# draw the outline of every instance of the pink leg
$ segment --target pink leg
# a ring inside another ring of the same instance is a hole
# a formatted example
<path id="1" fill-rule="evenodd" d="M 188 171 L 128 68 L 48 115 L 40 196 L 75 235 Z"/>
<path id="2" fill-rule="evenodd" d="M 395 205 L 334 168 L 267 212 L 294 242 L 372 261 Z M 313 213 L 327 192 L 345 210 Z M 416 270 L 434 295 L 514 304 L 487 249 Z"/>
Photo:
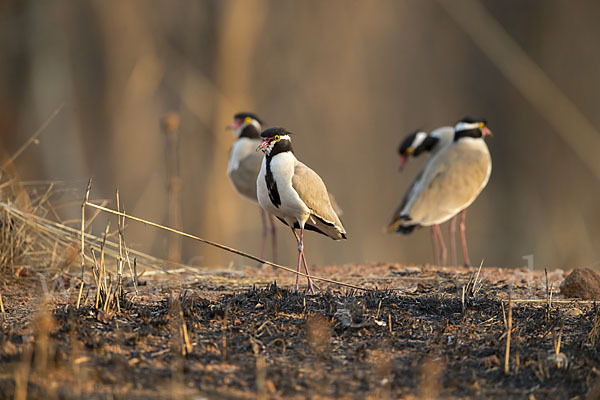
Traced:
<path id="1" fill-rule="evenodd" d="M 302 261 L 302 254 L 303 248 L 302 250 L 303 245 L 301 243 L 300 239 L 296 233 L 294 228 L 291 228 L 293 233 L 296 238 L 298 246 L 298 258 L 297 271 L 299 274 L 300 270 Z M 295 290 L 297 293 L 299 286 L 299 276 L 297 273 L 296 277 L 295 286 Z"/>
<path id="2" fill-rule="evenodd" d="M 259 256 L 260 259 L 264 259 L 264 252 L 266 243 L 267 235 L 267 223 L 266 219 L 267 217 L 265 211 L 261 208 L 260 211 L 261 211 L 262 229 L 262 238 L 260 251 Z M 268 217 L 271 218 L 270 215 Z"/>
<path id="3" fill-rule="evenodd" d="M 450 247 L 450 251 L 452 259 L 453 264 L 451 265 L 456 266 L 458 265 L 457 257 L 456 244 L 456 242 L 455 237 L 457 216 L 454 216 L 450 221 L 449 225 Z"/>
<path id="4" fill-rule="evenodd" d="M 274 220 L 273 216 L 269 214 L 268 217 L 270 221 L 271 226 L 272 244 L 273 262 L 277 264 L 277 242 L 276 229 Z"/>
<path id="5" fill-rule="evenodd" d="M 312 281 L 310 277 L 304 252 L 303 239 L 304 228 L 301 228 L 301 233 L 299 238 L 294 229 L 292 229 L 298 243 L 299 258 L 298 263 L 298 267 L 297 272 L 301 271 L 300 270 L 300 264 L 302 259 L 306 275 L 308 275 L 307 279 L 308 283 L 308 290 L 314 295 L 314 290 L 313 286 L 319 288 Z M 298 282 L 299 274 L 296 277 L 296 291 L 298 291 Z"/>
<path id="6" fill-rule="evenodd" d="M 440 265 L 445 266 L 447 258 L 447 251 L 444 242 L 443 238 L 439 225 L 434 225 L 433 228 L 434 228 L 440 244 L 441 252 L 441 257 L 442 261 Z"/>
<path id="7" fill-rule="evenodd" d="M 471 266 L 467 248 L 465 230 L 466 232 L 466 210 L 467 209 L 463 210 L 461 214 L 461 218 L 459 226 L 459 228 L 461 239 L 463 250 L 463 254 L 466 267 L 467 266 Z"/>
<path id="8" fill-rule="evenodd" d="M 434 262 L 433 260 L 434 265 L 439 265 L 438 253 L 437 244 L 437 239 L 435 230 L 433 226 L 431 228 L 431 236 L 433 253 Z"/>

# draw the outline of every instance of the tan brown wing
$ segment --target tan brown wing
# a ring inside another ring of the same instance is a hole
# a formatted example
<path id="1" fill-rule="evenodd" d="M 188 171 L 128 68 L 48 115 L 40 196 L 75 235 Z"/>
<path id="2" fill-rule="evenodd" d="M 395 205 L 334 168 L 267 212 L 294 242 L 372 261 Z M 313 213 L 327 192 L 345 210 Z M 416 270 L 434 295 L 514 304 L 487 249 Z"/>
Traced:
<path id="1" fill-rule="evenodd" d="M 308 167 L 299 161 L 295 167 L 294 174 L 292 178 L 292 186 L 302 200 L 310 210 L 312 219 L 308 221 L 318 229 L 322 233 L 335 239 L 344 239 L 346 232 L 342 224 L 332 206 L 328 192 L 324 183 L 318 175 Z"/>
<path id="2" fill-rule="evenodd" d="M 402 214 L 408 215 L 413 223 L 428 225 L 451 217 L 472 203 L 479 194 L 485 185 L 489 176 L 490 157 L 488 152 L 469 149 L 465 151 L 459 143 L 435 161 L 430 170 L 426 171 L 413 191 L 414 196 L 407 204 Z"/>

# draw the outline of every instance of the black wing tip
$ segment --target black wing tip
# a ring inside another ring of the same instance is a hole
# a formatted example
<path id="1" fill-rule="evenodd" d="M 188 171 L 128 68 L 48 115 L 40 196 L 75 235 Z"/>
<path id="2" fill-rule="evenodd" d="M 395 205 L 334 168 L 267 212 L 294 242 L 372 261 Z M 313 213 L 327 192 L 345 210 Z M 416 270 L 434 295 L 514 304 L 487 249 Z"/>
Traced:
<path id="1" fill-rule="evenodd" d="M 347 238 L 347 237 L 346 233 L 340 233 L 340 238 L 344 240 L 348 239 Z"/>
<path id="2" fill-rule="evenodd" d="M 419 227 L 421 225 L 415 224 L 411 225 L 400 225 L 396 230 L 397 233 L 408 234 L 412 233 L 413 232 L 415 228 Z"/>

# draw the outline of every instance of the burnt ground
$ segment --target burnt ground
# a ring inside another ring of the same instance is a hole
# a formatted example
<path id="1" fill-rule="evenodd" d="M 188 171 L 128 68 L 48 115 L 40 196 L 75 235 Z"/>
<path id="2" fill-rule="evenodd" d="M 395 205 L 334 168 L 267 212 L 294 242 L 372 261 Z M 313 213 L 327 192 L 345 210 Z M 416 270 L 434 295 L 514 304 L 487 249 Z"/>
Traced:
<path id="1" fill-rule="evenodd" d="M 593 398 L 600 365 L 600 318 L 594 303 L 560 301 L 560 294 L 553 293 L 553 304 L 511 302 L 512 308 L 509 372 L 504 371 L 510 293 L 511 299 L 547 300 L 544 273 L 537 270 L 531 277 L 525 270 L 483 268 L 481 282 L 461 296 L 473 270 L 464 268 L 439 268 L 380 263 L 368 265 L 317 267 L 313 273 L 372 288 L 365 292 L 324 284 L 317 295 L 291 292 L 293 277 L 266 268 L 224 272 L 200 276 L 184 275 L 185 281 L 148 277 L 138 296 L 127 286 L 118 304 L 122 310 L 100 311 L 94 306 L 94 290 L 89 291 L 87 304 L 77 309 L 77 290 L 57 292 L 42 302 L 40 285 L 32 278 L 6 279 L 0 287 L 6 309 L 0 336 L 0 398 L 128 398 L 375 398 Z M 549 281 L 555 289 L 565 275 L 560 270 L 549 272 Z"/>

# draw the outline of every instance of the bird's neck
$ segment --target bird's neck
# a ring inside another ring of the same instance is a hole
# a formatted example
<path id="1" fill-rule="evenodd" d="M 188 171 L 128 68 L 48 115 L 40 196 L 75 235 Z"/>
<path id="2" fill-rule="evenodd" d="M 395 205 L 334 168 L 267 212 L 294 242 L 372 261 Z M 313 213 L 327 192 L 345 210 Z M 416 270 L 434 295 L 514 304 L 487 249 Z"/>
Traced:
<path id="1" fill-rule="evenodd" d="M 240 133 L 238 137 L 241 138 L 243 137 L 248 138 L 255 139 L 260 137 L 260 129 L 256 129 L 258 128 L 252 124 L 249 124 L 244 127 Z"/>
<path id="2" fill-rule="evenodd" d="M 474 128 L 476 129 L 463 130 L 455 132 L 454 139 L 455 142 L 461 139 L 462 138 L 468 137 L 473 138 L 480 138 L 482 137 L 482 133 L 480 129 L 478 128 Z"/>
<path id="3" fill-rule="evenodd" d="M 292 154 L 294 153 L 291 141 L 287 140 L 281 140 L 274 144 L 274 145 L 270 152 L 266 155 L 267 159 L 268 160 L 269 160 L 276 156 L 276 155 L 284 153 L 289 152 Z"/>

